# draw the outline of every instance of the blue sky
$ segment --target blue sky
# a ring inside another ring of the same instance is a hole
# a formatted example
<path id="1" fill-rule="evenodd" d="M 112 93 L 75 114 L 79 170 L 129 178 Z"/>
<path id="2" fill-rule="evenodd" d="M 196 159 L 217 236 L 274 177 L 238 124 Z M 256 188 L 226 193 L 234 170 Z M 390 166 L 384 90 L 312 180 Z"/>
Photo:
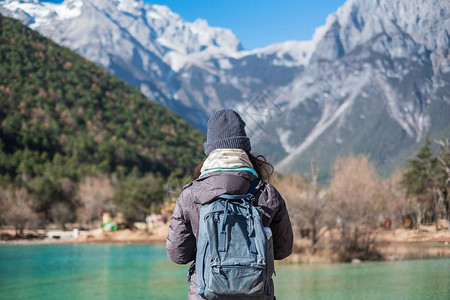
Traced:
<path id="1" fill-rule="evenodd" d="M 143 0 L 148 3 L 166 5 L 179 14 L 187 21 L 193 21 L 198 18 L 206 19 L 210 25 L 223 27 L 231 29 L 241 42 L 246 51 L 276 43 L 291 40 L 311 40 L 315 28 L 324 24 L 327 16 L 343 4 L 346 0 L 150 0 Z M 54 0 L 46 2 L 63 2 L 60 0 Z"/>

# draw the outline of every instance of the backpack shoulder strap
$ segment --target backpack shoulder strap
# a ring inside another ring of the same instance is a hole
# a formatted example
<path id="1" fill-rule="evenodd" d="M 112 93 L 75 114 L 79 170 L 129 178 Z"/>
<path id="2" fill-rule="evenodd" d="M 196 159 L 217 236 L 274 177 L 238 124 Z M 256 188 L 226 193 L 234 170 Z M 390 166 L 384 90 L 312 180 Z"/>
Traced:
<path id="1" fill-rule="evenodd" d="M 248 194 L 254 194 L 255 190 L 256 192 L 256 187 L 259 183 L 259 180 L 254 180 L 251 184 L 247 193 Z"/>

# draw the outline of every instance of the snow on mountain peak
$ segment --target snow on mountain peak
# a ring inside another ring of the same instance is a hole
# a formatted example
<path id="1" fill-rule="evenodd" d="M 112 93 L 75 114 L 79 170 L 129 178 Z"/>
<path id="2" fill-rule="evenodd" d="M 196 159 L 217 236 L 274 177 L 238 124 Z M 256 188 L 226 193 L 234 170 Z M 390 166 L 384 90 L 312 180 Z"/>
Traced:
<path id="1" fill-rule="evenodd" d="M 230 29 L 210 26 L 206 20 L 198 19 L 193 22 L 186 21 L 179 15 L 166 6 L 154 4 L 147 4 L 140 0 L 66 0 L 59 4 L 43 2 L 36 0 L 6 0 L 0 4 L 0 9 L 6 9 L 12 17 L 20 19 L 32 28 L 44 33 L 54 32 L 54 26 L 61 29 L 69 26 L 78 38 L 84 32 L 88 35 L 95 35 L 100 37 L 94 28 L 99 27 L 105 32 L 111 32 L 111 38 L 104 37 L 94 42 L 113 51 L 115 41 L 120 41 L 122 34 L 129 35 L 144 48 L 149 50 L 156 54 L 176 72 L 188 64 L 204 65 L 204 61 L 219 56 L 226 56 L 236 58 L 255 54 L 259 56 L 263 56 L 275 54 L 274 65 L 294 66 L 307 64 L 314 49 L 313 43 L 309 42 L 290 41 L 251 51 L 243 51 L 240 42 Z M 70 40 L 70 32 L 61 32 L 56 36 L 51 37 L 57 41 Z M 77 42 L 76 49 L 82 49 L 81 41 L 72 40 L 72 44 Z M 71 25 L 54 24 L 67 21 L 72 18 Z M 87 57 L 95 61 L 97 57 L 93 54 Z M 116 30 L 128 31 L 120 34 Z M 89 20 L 82 16 L 90 15 Z M 102 59 L 106 65 L 107 58 Z"/>
<path id="2" fill-rule="evenodd" d="M 32 17 L 28 25 L 33 28 L 36 28 L 43 24 L 50 18 L 55 18 L 59 20 L 69 19 L 78 17 L 81 13 L 81 8 L 84 4 L 83 0 L 67 0 L 60 4 L 46 3 L 35 0 L 24 0 L 20 1 L 10 0 L 6 0 L 3 6 L 7 9 L 16 13 L 16 14 L 20 14 L 20 12 L 24 12 L 28 15 Z"/>
<path id="3" fill-rule="evenodd" d="M 315 45 L 313 41 L 288 41 L 281 43 L 273 44 L 263 48 L 253 50 L 248 53 L 260 55 L 269 55 L 273 54 L 277 58 L 273 61 L 274 65 L 295 66 L 303 65 L 307 65 L 315 49 Z"/>
<path id="4" fill-rule="evenodd" d="M 198 19 L 193 22 L 188 22 L 165 6 L 161 5 L 151 5 L 138 0 L 66 0 L 59 4 L 45 2 L 41 2 L 36 0 L 7 0 L 1 5 L 5 8 L 15 13 L 17 18 L 19 12 L 25 13 L 33 18 L 31 27 L 36 29 L 40 26 L 54 22 L 53 19 L 61 20 L 79 17 L 83 6 L 88 4 L 95 8 L 98 8 L 98 12 L 103 14 L 114 12 L 116 18 L 125 19 L 131 17 L 138 19 L 145 18 L 148 24 L 156 33 L 157 37 L 169 51 L 177 51 L 183 53 L 190 53 L 203 51 L 209 47 L 218 48 L 222 49 L 222 52 L 239 51 L 241 46 L 239 41 L 233 33 L 228 29 L 209 26 L 206 20 Z"/>
<path id="5" fill-rule="evenodd" d="M 64 4 L 66 5 L 56 6 L 54 8 L 58 16 L 62 19 L 68 19 L 78 17 L 81 13 L 81 8 L 84 4 L 82 0 L 76 0 L 72 1 L 65 1 Z"/>
<path id="6" fill-rule="evenodd" d="M 141 6 L 142 6 L 142 2 L 138 1 L 130 0 L 118 0 L 117 3 L 117 7 L 120 11 L 127 12 L 135 12 L 135 10 Z"/>

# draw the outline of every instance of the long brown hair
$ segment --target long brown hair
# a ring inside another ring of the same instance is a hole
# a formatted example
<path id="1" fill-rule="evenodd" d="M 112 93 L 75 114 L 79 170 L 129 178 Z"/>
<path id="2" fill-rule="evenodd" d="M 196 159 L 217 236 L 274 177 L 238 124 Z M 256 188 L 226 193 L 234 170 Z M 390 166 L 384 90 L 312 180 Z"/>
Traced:
<path id="1" fill-rule="evenodd" d="M 255 156 L 249 152 L 247 150 L 246 152 L 252 164 L 254 169 L 258 175 L 259 179 L 265 181 L 265 182 L 269 182 L 272 175 L 274 171 L 274 169 L 273 165 L 268 162 L 266 158 L 262 155 L 259 155 Z M 201 171 L 203 164 L 206 159 L 205 157 L 205 160 L 201 161 L 195 168 L 193 174 L 193 180 L 197 179 L 201 175 Z"/>

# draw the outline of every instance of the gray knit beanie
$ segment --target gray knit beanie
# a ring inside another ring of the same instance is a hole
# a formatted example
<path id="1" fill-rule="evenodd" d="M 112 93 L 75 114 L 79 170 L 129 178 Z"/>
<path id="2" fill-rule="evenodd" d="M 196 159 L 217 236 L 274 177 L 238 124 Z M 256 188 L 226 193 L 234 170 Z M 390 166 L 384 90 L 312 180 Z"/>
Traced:
<path id="1" fill-rule="evenodd" d="M 216 149 L 241 149 L 247 151 L 251 151 L 251 146 L 250 141 L 245 132 L 245 123 L 237 112 L 231 109 L 223 109 L 214 113 L 210 118 L 208 122 L 207 135 L 207 140 L 204 144 L 205 150 L 205 154 L 208 155 Z"/>

